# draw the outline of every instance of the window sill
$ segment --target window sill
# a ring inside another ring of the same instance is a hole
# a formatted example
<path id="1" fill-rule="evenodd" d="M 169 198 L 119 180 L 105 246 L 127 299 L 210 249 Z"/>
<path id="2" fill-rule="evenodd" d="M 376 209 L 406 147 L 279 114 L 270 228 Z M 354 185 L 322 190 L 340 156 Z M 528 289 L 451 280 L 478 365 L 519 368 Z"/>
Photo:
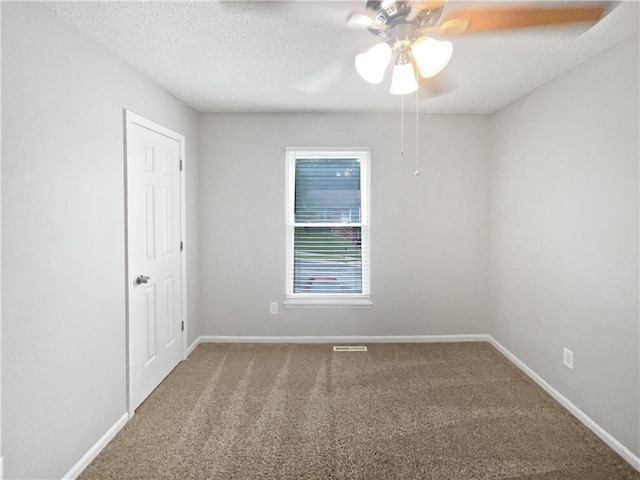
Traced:
<path id="1" fill-rule="evenodd" d="M 285 308 L 372 308 L 373 304 L 369 297 L 306 297 L 301 298 L 290 298 L 284 301 L 283 304 Z"/>

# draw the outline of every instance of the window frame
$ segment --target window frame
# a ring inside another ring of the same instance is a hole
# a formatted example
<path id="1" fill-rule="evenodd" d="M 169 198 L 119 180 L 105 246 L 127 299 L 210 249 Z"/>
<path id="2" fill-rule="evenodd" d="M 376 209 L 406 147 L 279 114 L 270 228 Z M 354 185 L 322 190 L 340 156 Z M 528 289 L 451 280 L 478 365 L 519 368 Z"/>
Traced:
<path id="1" fill-rule="evenodd" d="M 286 210 L 285 214 L 286 228 L 286 240 L 285 307 L 335 307 L 370 308 L 372 304 L 370 296 L 370 244 L 370 149 L 361 147 L 355 148 L 319 148 L 289 147 L 286 150 Z M 362 282 L 362 293 L 294 293 L 294 258 L 295 250 L 294 239 L 296 227 L 309 225 L 301 222 L 295 223 L 295 197 L 296 163 L 297 159 L 360 159 L 360 222 L 347 225 L 361 228 Z"/>

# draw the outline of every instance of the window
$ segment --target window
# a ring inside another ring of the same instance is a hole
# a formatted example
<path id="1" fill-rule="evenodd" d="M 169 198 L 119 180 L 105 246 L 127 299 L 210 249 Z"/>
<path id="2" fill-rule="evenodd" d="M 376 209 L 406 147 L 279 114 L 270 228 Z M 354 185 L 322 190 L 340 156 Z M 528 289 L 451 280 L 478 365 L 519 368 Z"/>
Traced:
<path id="1" fill-rule="evenodd" d="M 288 149 L 286 154 L 287 168 L 287 299 L 285 306 L 370 306 L 369 293 L 369 152 L 364 150 L 319 151 Z"/>

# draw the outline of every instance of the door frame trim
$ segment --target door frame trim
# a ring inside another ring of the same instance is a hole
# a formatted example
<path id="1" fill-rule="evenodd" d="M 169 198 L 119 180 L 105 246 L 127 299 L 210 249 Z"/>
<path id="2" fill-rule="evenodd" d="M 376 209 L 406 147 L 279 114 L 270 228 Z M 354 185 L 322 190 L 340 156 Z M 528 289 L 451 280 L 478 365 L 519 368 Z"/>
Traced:
<path id="1" fill-rule="evenodd" d="M 188 320 L 187 297 L 187 260 L 186 209 L 186 143 L 185 136 L 156 123 L 129 110 L 123 109 L 124 123 L 124 200 L 125 267 L 124 275 L 125 281 L 125 311 L 126 333 L 126 380 L 127 410 L 130 420 L 135 413 L 133 397 L 132 352 L 132 347 L 130 339 L 131 329 L 129 314 L 130 305 L 129 298 L 130 283 L 129 274 L 128 212 L 128 172 L 127 143 L 130 126 L 137 125 L 161 134 L 180 142 L 180 158 L 182 165 L 180 180 L 181 191 L 180 195 L 181 207 L 180 230 L 183 247 L 180 252 L 181 266 L 181 319 L 184 323 L 184 329 L 181 333 L 182 337 L 181 344 L 182 360 L 186 360 L 187 354 Z"/>

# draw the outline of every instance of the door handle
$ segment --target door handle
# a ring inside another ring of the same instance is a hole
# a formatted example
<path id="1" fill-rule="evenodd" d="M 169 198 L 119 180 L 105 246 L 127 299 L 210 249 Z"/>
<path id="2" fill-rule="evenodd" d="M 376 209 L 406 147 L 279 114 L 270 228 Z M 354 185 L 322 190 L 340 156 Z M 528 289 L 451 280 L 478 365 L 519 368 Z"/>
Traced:
<path id="1" fill-rule="evenodd" d="M 135 280 L 135 284 L 138 285 L 144 284 L 148 283 L 150 277 L 149 276 L 139 275 Z"/>

